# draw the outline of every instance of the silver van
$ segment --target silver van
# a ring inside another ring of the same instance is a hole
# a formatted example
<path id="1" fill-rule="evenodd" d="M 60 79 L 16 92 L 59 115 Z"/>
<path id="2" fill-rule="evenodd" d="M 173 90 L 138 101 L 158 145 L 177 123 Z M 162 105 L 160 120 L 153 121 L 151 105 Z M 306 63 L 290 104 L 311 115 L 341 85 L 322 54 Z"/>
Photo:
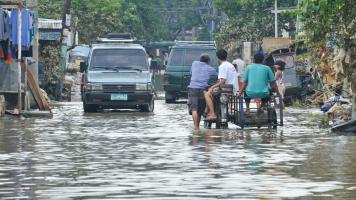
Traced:
<path id="1" fill-rule="evenodd" d="M 152 82 L 152 77 L 149 70 L 149 66 L 146 51 L 140 44 L 134 44 L 132 40 L 123 39 L 101 39 L 100 42 L 91 45 L 90 53 L 86 62 L 81 63 L 82 81 L 82 96 L 84 112 L 95 112 L 99 109 L 138 109 L 144 112 L 153 112 L 154 108 L 154 90 Z"/>

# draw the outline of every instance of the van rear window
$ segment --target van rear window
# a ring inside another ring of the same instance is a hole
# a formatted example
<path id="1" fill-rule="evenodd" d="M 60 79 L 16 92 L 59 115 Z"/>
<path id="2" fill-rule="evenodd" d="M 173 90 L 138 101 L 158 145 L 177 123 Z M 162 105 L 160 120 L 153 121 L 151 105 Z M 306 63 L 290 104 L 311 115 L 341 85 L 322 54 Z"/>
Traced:
<path id="1" fill-rule="evenodd" d="M 144 50 L 136 49 L 97 49 L 93 51 L 92 57 L 90 63 L 90 70 L 108 70 L 127 69 L 131 68 L 137 70 L 148 70 L 148 64 Z"/>
<path id="2" fill-rule="evenodd" d="M 218 65 L 216 55 L 216 51 L 213 49 L 173 49 L 170 54 L 169 62 L 168 63 L 169 65 L 184 66 L 191 66 L 193 61 L 199 61 L 202 54 L 205 53 L 209 55 L 211 59 L 211 61 L 210 65 L 212 66 L 216 66 Z"/>

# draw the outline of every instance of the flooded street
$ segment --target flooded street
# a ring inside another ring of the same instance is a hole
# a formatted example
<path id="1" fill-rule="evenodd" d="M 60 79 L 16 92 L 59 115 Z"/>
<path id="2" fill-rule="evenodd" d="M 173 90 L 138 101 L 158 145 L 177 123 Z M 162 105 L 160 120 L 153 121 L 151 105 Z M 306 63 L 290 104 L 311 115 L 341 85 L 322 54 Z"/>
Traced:
<path id="1" fill-rule="evenodd" d="M 279 127 L 277 131 L 259 130 L 240 130 L 233 126 L 228 130 L 203 129 L 199 132 L 193 132 L 191 118 L 187 113 L 186 104 L 166 104 L 161 100 L 157 100 L 155 112 L 151 114 L 128 111 L 106 112 L 85 115 L 81 103 L 64 103 L 55 107 L 53 119 L 0 119 L 0 199 L 218 199 L 354 199 L 356 195 L 356 137 L 335 135 L 324 129 L 319 129 L 316 122 L 308 120 L 310 110 L 300 110 L 287 108 L 284 127 Z"/>

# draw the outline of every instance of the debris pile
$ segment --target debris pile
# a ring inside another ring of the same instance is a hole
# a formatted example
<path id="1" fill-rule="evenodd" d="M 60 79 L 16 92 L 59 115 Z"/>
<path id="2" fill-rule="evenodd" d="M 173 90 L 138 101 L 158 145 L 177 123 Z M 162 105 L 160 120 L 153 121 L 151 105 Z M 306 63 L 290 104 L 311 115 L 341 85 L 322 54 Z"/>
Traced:
<path id="1" fill-rule="evenodd" d="M 60 79 L 61 74 L 60 61 L 60 47 L 58 43 L 54 42 L 50 42 L 45 44 L 41 44 L 41 48 L 39 54 L 39 60 L 43 63 L 45 64 L 45 88 L 44 88 L 50 97 L 51 99 L 55 99 L 55 97 L 58 86 Z"/>
<path id="2" fill-rule="evenodd" d="M 322 50 L 321 54 L 321 59 L 315 67 L 316 72 L 320 78 L 321 86 L 322 86 L 320 90 L 315 90 L 314 94 L 306 98 L 306 103 L 314 105 L 320 106 L 322 111 L 326 114 L 326 123 L 330 126 L 335 126 L 346 122 L 351 120 L 352 113 L 351 88 L 350 79 L 348 75 L 348 68 L 343 65 L 343 60 L 348 59 L 348 55 L 343 49 L 333 48 L 327 48 Z"/>

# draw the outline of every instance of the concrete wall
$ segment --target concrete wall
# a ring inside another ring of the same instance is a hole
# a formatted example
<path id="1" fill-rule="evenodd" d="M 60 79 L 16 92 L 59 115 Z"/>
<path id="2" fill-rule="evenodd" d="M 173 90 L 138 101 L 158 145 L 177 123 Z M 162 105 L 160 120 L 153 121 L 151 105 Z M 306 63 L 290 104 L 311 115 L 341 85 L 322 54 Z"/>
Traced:
<path id="1" fill-rule="evenodd" d="M 0 64 L 0 93 L 17 93 L 18 91 L 18 81 L 17 83 L 18 75 L 18 66 L 16 61 L 13 61 L 11 65 Z"/>
<path id="2" fill-rule="evenodd" d="M 5 97 L 2 95 L 0 95 L 0 117 L 3 117 L 5 114 L 5 105 L 6 107 L 5 102 Z"/>

